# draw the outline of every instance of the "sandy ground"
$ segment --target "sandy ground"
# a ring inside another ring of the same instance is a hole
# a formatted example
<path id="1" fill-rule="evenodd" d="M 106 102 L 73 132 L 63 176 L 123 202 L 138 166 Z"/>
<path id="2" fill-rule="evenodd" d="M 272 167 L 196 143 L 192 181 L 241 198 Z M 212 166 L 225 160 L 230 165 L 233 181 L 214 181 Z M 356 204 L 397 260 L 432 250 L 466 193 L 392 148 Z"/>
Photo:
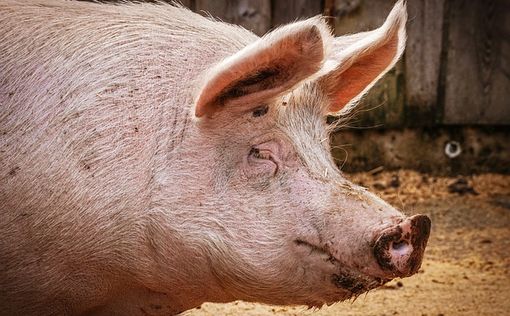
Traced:
<path id="1" fill-rule="evenodd" d="M 388 172 L 375 172 L 348 175 L 352 180 L 369 188 L 395 205 L 403 209 L 407 214 L 426 213 L 431 217 L 433 225 L 432 231 L 422 268 L 418 274 L 412 277 L 400 280 L 395 280 L 380 288 L 360 297 L 356 301 L 339 303 L 319 310 L 308 310 L 302 307 L 281 307 L 241 302 L 235 302 L 228 304 L 204 304 L 199 308 L 185 314 L 194 316 L 215 315 L 310 315 L 318 316 L 343 315 L 418 315 L 422 316 L 457 315 L 510 315 L 510 176 L 490 174 L 461 178 L 439 178 L 410 171 Z"/>

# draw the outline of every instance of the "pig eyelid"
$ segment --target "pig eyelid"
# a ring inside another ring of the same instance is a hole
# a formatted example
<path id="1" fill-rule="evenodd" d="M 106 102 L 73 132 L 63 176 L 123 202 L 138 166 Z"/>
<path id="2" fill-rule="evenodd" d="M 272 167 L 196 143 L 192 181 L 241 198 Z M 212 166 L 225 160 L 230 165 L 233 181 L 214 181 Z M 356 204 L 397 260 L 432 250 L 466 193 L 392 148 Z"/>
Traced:
<path id="1" fill-rule="evenodd" d="M 260 159 L 272 160 L 271 154 L 267 151 L 263 150 L 262 152 L 259 148 L 253 147 L 250 150 L 249 155 L 255 158 Z"/>
<path id="2" fill-rule="evenodd" d="M 271 151 L 263 149 L 262 150 L 256 147 L 251 147 L 249 154 L 249 156 L 254 157 L 252 158 L 263 160 L 267 160 L 271 161 L 276 164 L 277 164 L 276 160 Z"/>
<path id="3" fill-rule="evenodd" d="M 269 163 L 274 166 L 272 169 L 272 174 L 275 175 L 278 171 L 279 167 L 277 161 L 273 156 L 271 152 L 272 151 L 262 149 L 262 150 L 256 147 L 251 147 L 249 154 L 249 157 L 253 160 L 263 162 L 267 165 Z"/>
<path id="4" fill-rule="evenodd" d="M 252 116 L 255 117 L 259 117 L 264 115 L 267 114 L 268 110 L 268 106 L 266 105 L 262 105 L 264 106 L 257 107 L 254 111 L 253 109 Z"/>

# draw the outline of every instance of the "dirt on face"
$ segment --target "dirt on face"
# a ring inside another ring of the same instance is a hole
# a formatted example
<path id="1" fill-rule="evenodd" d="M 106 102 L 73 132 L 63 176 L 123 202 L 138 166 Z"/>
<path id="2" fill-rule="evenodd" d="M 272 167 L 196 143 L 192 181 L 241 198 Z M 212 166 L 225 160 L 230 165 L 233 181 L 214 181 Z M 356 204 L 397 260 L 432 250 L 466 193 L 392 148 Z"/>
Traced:
<path id="1" fill-rule="evenodd" d="M 385 172 L 376 171 L 346 175 L 351 180 L 368 188 L 409 215 L 420 213 L 429 215 L 432 221 L 432 230 L 422 267 L 418 273 L 410 278 L 395 280 L 378 289 L 362 295 L 353 302 L 348 301 L 318 310 L 309 310 L 303 307 L 279 307 L 238 301 L 228 304 L 203 304 L 201 308 L 190 311 L 186 315 L 200 316 L 207 315 L 310 315 L 321 316 L 344 315 L 417 315 L 421 316 L 458 315 L 507 315 L 510 310 L 510 175 L 488 174 L 459 178 L 435 177 L 410 171 Z"/>

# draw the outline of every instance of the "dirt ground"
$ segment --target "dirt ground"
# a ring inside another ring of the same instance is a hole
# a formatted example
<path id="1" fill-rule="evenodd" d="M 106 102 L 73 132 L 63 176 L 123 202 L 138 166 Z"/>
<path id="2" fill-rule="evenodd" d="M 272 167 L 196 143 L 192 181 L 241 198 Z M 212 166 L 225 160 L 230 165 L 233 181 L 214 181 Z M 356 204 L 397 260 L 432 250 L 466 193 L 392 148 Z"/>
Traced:
<path id="1" fill-rule="evenodd" d="M 360 297 L 356 301 L 339 303 L 319 310 L 308 310 L 302 307 L 281 307 L 247 303 L 239 301 L 228 304 L 204 304 L 199 308 L 185 314 L 190 316 L 219 315 L 309 315 L 320 316 L 343 315 L 417 315 L 421 316 L 458 315 L 510 315 L 510 175 L 489 174 L 460 178 L 433 177 L 410 171 L 386 172 L 375 170 L 371 172 L 347 175 L 352 180 L 367 187 L 398 207 L 402 208 L 407 214 L 424 213 L 431 217 L 433 225 L 431 235 L 422 268 L 418 274 L 412 277 L 400 280 L 395 280 L 380 288 Z"/>

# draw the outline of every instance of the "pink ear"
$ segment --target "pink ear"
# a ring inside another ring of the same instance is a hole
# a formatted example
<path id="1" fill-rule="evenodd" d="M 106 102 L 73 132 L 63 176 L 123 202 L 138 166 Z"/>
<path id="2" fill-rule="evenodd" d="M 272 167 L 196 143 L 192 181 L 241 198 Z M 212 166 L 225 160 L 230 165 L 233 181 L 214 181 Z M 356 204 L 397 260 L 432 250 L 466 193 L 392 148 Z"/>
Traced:
<path id="1" fill-rule="evenodd" d="M 406 37 L 405 32 L 405 26 L 407 15 L 403 1 L 399 1 L 394 7 L 383 25 L 374 31 L 362 33 L 358 36 L 352 35 L 345 38 L 345 44 L 341 42 L 344 38 L 335 38 L 334 48 L 341 47 L 342 50 L 333 53 L 340 63 L 337 67 L 319 79 L 319 84 L 330 99 L 330 105 L 328 112 L 334 113 L 346 110 L 357 101 L 390 69 L 394 66 L 404 50 Z"/>
<path id="2" fill-rule="evenodd" d="M 261 102 L 274 97 L 288 90 L 298 83 L 320 70 L 324 56 L 324 50 L 322 38 L 327 28 L 321 20 L 315 18 L 285 26 L 270 33 L 214 67 L 206 73 L 207 80 L 203 86 L 196 102 L 195 113 L 197 117 L 206 116 L 210 117 L 219 110 L 234 107 L 258 106 Z"/>

